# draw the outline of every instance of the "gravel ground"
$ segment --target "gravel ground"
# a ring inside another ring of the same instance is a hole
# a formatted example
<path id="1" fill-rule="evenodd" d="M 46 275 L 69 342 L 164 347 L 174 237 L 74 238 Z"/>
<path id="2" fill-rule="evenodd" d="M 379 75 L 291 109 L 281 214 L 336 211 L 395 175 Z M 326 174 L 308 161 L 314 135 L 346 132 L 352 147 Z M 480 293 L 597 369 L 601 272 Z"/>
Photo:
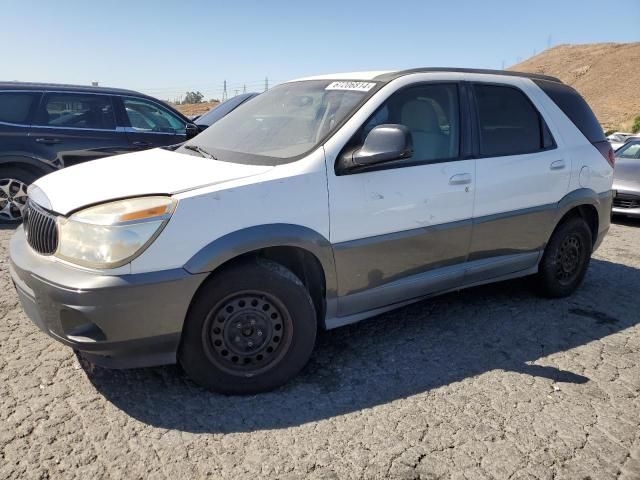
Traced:
<path id="1" fill-rule="evenodd" d="M 206 392 L 187 380 L 176 366 L 113 372 L 91 366 L 36 329 L 22 313 L 7 271 L 7 242 L 12 230 L 0 230 L 0 478 L 237 478 L 328 479 L 338 478 L 575 479 L 640 479 L 640 222 L 616 224 L 595 256 L 583 287 L 571 298 L 554 301 L 538 299 L 522 280 L 468 290 L 413 305 L 352 326 L 321 334 L 311 362 L 292 383 L 273 393 L 249 397 L 226 397 Z"/>

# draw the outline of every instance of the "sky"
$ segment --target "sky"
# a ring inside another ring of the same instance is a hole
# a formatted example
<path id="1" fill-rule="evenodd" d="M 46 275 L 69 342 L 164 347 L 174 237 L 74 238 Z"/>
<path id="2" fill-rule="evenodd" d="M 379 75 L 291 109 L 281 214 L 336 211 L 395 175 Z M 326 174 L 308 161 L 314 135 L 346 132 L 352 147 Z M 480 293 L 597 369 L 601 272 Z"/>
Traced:
<path id="1" fill-rule="evenodd" d="M 82 84 L 98 81 L 100 85 L 135 89 L 163 99 L 173 99 L 187 91 L 199 90 L 208 98 L 221 98 L 225 79 L 230 96 L 246 87 L 248 91 L 264 91 L 266 77 L 270 86 L 294 78 L 316 74 L 365 70 L 381 70 L 431 66 L 490 68 L 507 67 L 555 45 L 567 43 L 622 42 L 640 42 L 640 0 L 617 0 L 613 2 L 586 0 L 457 0 L 277 1 L 234 1 L 160 0 L 98 1 L 0 0 L 0 80 L 11 80 Z"/>

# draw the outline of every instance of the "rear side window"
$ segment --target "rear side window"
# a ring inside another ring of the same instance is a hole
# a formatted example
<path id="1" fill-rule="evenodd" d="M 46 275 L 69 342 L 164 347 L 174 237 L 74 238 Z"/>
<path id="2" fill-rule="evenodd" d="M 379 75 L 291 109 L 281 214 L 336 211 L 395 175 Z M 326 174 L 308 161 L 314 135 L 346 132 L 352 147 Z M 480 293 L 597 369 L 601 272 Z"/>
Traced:
<path id="1" fill-rule="evenodd" d="M 474 88 L 477 108 L 480 139 L 480 155 L 485 156 L 499 156 L 531 153 L 551 148 L 556 146 L 544 120 L 528 98 L 518 89 L 512 87 L 480 84 L 476 84 Z"/>
<path id="2" fill-rule="evenodd" d="M 544 80 L 533 80 L 554 102 L 586 137 L 591 143 L 601 142 L 606 140 L 603 130 L 592 110 L 586 102 L 573 88 L 561 83 Z"/>
<path id="3" fill-rule="evenodd" d="M 110 130 L 115 129 L 115 120 L 110 97 L 102 95 L 82 94 L 52 93 L 46 95 L 37 115 L 37 124 L 45 126 L 71 128 L 101 129 Z"/>
<path id="4" fill-rule="evenodd" d="M 35 101 L 39 98 L 40 94 L 36 93 L 20 92 L 0 92 L 0 122 L 19 124 L 27 124 L 28 122 L 30 113 Z"/>

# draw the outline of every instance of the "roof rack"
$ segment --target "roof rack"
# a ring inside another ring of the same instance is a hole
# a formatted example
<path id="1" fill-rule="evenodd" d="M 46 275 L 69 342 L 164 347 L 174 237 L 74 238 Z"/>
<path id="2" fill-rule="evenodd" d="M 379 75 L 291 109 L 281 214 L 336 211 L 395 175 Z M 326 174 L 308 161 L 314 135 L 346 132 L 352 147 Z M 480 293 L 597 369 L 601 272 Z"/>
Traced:
<path id="1" fill-rule="evenodd" d="M 39 82 L 2 81 L 0 81 L 0 88 L 31 88 L 44 89 L 73 90 L 86 92 L 103 93 L 109 93 L 132 94 L 140 95 L 140 93 L 133 90 L 111 87 L 87 85 L 59 84 L 55 83 Z"/>
<path id="2" fill-rule="evenodd" d="M 522 77 L 534 79 L 550 81 L 559 83 L 563 83 L 559 78 L 541 74 L 513 71 L 485 69 L 461 68 L 433 67 L 426 67 L 424 68 L 417 68 L 387 73 L 375 77 L 375 80 L 384 81 L 389 81 L 402 76 L 417 73 L 442 72 L 470 73 L 500 75 Z"/>

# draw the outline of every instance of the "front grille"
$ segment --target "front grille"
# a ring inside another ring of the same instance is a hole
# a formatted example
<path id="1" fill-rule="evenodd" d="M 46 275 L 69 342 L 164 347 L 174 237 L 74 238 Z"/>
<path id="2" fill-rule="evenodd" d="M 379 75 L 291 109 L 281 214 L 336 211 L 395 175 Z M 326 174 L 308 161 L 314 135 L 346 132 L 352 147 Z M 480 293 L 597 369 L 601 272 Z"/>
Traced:
<path id="1" fill-rule="evenodd" d="M 33 202 L 28 201 L 24 212 L 23 219 L 24 228 L 27 240 L 30 246 L 37 252 L 44 255 L 48 255 L 52 254 L 56 251 L 58 243 L 58 233 L 56 223 L 56 216 L 46 211 Z"/>
<path id="2" fill-rule="evenodd" d="M 619 194 L 613 199 L 613 206 L 617 208 L 631 209 L 632 208 L 640 208 L 640 197 L 635 196 L 631 195 Z"/>

